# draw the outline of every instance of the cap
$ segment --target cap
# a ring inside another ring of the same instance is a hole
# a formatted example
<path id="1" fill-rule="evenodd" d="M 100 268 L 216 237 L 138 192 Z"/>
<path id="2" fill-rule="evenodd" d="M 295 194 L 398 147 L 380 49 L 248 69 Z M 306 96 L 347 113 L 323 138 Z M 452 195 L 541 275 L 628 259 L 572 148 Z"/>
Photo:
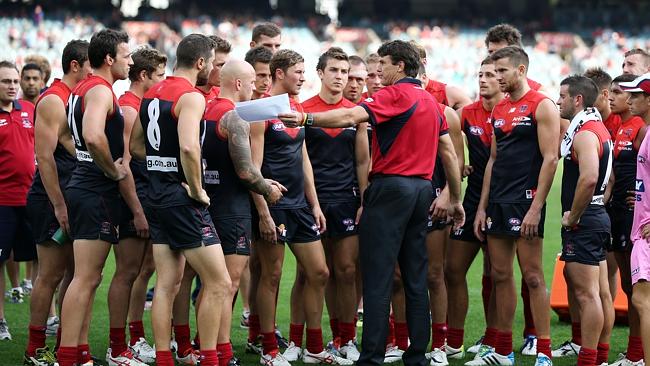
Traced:
<path id="1" fill-rule="evenodd" d="M 623 82 L 619 83 L 620 88 L 627 92 L 635 93 L 639 92 L 643 92 L 650 95 L 650 73 L 646 73 L 638 77 L 634 80 L 630 82 Z"/>

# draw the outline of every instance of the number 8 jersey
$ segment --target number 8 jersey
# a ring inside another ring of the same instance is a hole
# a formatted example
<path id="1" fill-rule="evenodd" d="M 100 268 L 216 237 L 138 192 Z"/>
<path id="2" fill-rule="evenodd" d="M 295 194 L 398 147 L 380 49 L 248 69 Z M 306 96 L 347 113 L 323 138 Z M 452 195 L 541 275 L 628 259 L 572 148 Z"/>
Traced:
<path id="1" fill-rule="evenodd" d="M 178 101 L 185 93 L 198 92 L 186 78 L 169 76 L 166 79 L 155 85 L 146 92 L 143 98 L 139 114 L 143 129 L 145 140 L 147 170 L 149 174 L 149 185 L 148 198 L 152 207 L 160 208 L 185 205 L 193 203 L 180 183 L 187 182 L 180 161 L 180 149 L 178 133 L 178 116 L 175 115 L 174 110 Z M 200 134 L 201 143 L 205 132 L 205 121 L 201 119 Z"/>

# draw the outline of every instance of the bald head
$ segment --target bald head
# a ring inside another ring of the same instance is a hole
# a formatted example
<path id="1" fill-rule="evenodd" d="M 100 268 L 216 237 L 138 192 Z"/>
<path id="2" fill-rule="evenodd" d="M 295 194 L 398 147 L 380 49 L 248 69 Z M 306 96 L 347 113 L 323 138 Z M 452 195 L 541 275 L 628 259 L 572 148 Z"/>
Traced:
<path id="1" fill-rule="evenodd" d="M 237 102 L 242 101 L 246 101 L 251 99 L 254 88 L 255 77 L 256 77 L 254 68 L 248 62 L 241 60 L 230 60 L 222 67 L 220 76 L 222 93 L 227 97 Z"/>

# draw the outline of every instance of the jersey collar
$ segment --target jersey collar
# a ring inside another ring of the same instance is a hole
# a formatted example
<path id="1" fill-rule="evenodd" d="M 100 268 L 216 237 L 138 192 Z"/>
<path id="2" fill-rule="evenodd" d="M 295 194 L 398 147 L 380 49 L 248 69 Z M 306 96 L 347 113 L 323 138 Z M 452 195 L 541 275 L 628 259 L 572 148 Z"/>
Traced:
<path id="1" fill-rule="evenodd" d="M 420 86 L 422 85 L 421 81 L 418 79 L 409 77 L 405 77 L 395 82 L 395 86 L 396 84 L 405 83 L 409 83 L 414 84 Z"/>

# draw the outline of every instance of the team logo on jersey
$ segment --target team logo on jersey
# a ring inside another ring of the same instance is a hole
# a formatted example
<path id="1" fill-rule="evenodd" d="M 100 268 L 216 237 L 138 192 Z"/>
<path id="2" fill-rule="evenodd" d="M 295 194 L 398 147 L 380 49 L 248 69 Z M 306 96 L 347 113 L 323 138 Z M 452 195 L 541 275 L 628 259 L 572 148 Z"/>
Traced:
<path id="1" fill-rule="evenodd" d="M 638 192 L 645 192 L 645 190 L 644 183 L 642 179 L 637 179 L 635 183 L 635 191 Z"/>
<path id="2" fill-rule="evenodd" d="M 503 126 L 505 124 L 505 120 L 503 119 L 496 119 L 498 120 L 494 121 L 494 124 L 493 124 L 495 128 L 499 128 Z"/>
<path id="3" fill-rule="evenodd" d="M 513 118 L 513 122 L 526 122 L 531 121 L 531 118 L 528 116 L 518 116 Z"/>
<path id="4" fill-rule="evenodd" d="M 111 228 L 112 226 L 110 222 L 102 222 L 100 226 L 100 232 L 101 234 L 110 235 L 111 233 Z"/>
<path id="5" fill-rule="evenodd" d="M 573 243 L 569 242 L 567 242 L 564 246 L 564 255 L 567 256 L 575 256 L 575 252 L 574 250 Z"/>
<path id="6" fill-rule="evenodd" d="M 634 129 L 624 129 L 626 130 L 622 130 L 618 133 L 620 134 L 624 134 L 628 137 L 631 137 L 633 130 Z"/>
<path id="7" fill-rule="evenodd" d="M 6 119 L 0 119 L 0 127 L 6 126 L 8 124 Z"/>
<path id="8" fill-rule="evenodd" d="M 214 236 L 214 231 L 212 227 L 208 226 L 204 226 L 202 229 L 202 238 L 203 240 L 212 239 Z"/>
<path id="9" fill-rule="evenodd" d="M 242 249 L 240 250 L 246 249 L 246 245 L 248 244 L 248 240 L 247 240 L 246 236 L 240 236 L 238 240 L 236 245 L 237 249 Z"/>
<path id="10" fill-rule="evenodd" d="M 369 103 L 374 102 L 374 99 L 371 97 L 369 97 L 365 99 L 364 102 L 368 102 Z"/>
<path id="11" fill-rule="evenodd" d="M 311 227 L 311 228 L 316 234 L 320 235 L 320 232 L 318 226 L 315 224 L 314 223 Z"/>
<path id="12" fill-rule="evenodd" d="M 477 126 L 470 126 L 469 130 L 471 134 L 478 136 L 481 136 L 484 132 L 484 131 L 481 127 Z"/>
<path id="13" fill-rule="evenodd" d="M 29 128 L 27 129 L 33 128 L 33 126 L 30 120 L 26 118 L 23 118 L 22 120 L 22 124 L 24 128 Z"/>
<path id="14" fill-rule="evenodd" d="M 516 107 L 512 107 L 509 111 L 508 113 L 514 113 L 516 111 Z"/>
<path id="15" fill-rule="evenodd" d="M 528 107 L 528 105 L 522 105 L 521 107 L 520 105 L 519 111 L 522 112 L 522 113 L 527 111 Z"/>
<path id="16" fill-rule="evenodd" d="M 508 221 L 511 226 L 521 225 L 521 221 L 517 218 L 510 218 Z"/>
<path id="17" fill-rule="evenodd" d="M 284 131 L 286 127 L 285 126 L 282 122 L 277 122 L 272 124 L 272 129 L 275 131 Z"/>
<path id="18" fill-rule="evenodd" d="M 638 162 L 643 164 L 644 163 L 646 162 L 646 157 L 641 155 L 638 155 L 637 160 Z"/>
<path id="19" fill-rule="evenodd" d="M 24 117 L 29 117 L 29 113 L 27 112 L 21 112 L 21 115 L 19 116 Z"/>

